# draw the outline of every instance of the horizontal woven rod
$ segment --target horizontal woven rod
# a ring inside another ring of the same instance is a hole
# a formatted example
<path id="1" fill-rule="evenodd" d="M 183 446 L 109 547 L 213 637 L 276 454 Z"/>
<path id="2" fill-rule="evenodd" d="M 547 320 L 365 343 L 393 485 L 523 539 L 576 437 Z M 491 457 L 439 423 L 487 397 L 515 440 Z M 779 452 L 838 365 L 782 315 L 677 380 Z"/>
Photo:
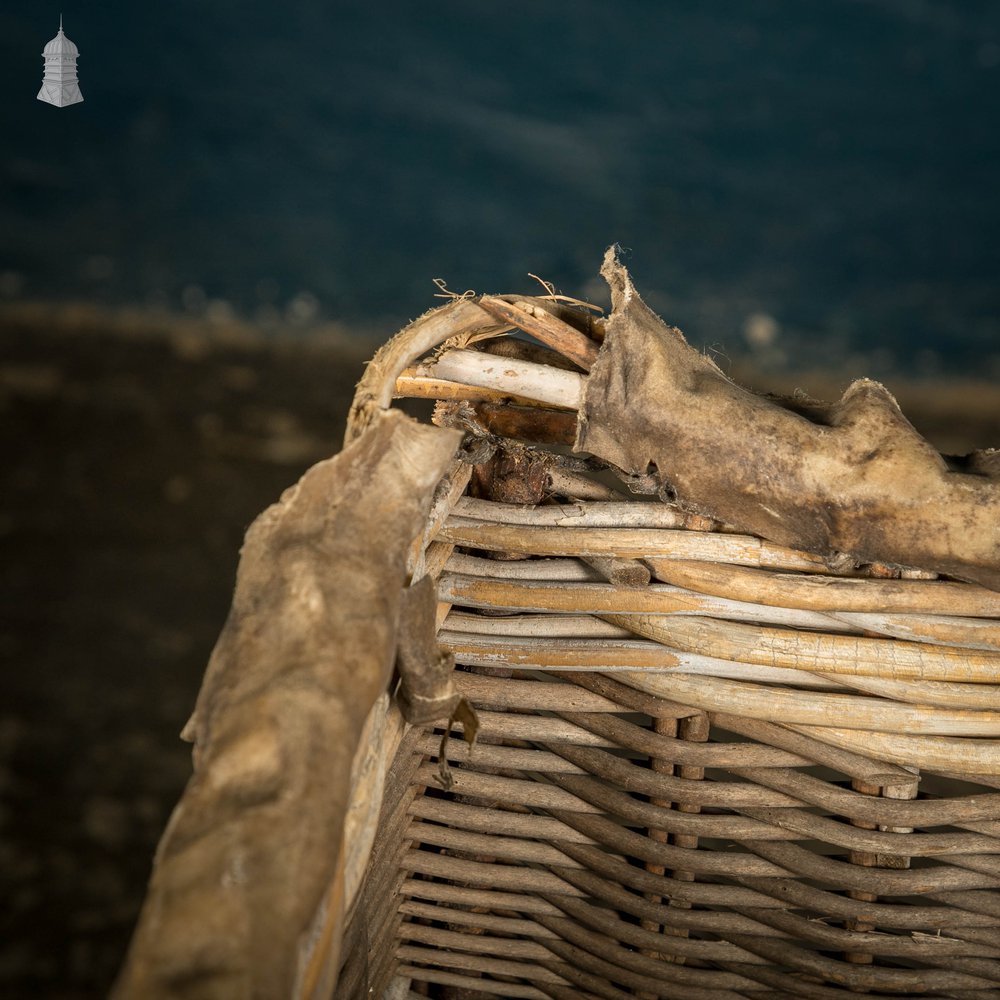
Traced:
<path id="1" fill-rule="evenodd" d="M 800 947 L 790 942 L 770 940 L 766 938 L 736 935 L 733 940 L 764 958 L 772 965 L 789 967 L 801 973 L 811 974 L 833 983 L 857 989 L 915 993 L 969 988 L 976 989 L 990 987 L 993 980 L 958 972 L 935 969 L 896 969 L 883 966 L 856 964 L 839 961 Z"/>
<path id="2" fill-rule="evenodd" d="M 632 639 L 580 639 L 513 636 L 496 637 L 442 630 L 437 634 L 441 646 L 455 656 L 456 662 L 465 665 L 503 667 L 519 670 L 623 672 L 638 670 L 661 674 L 679 674 L 727 678 L 829 691 L 844 691 L 846 686 L 834 678 L 819 676 L 808 671 L 777 667 L 758 666 L 668 649 L 659 643 Z"/>
<path id="3" fill-rule="evenodd" d="M 619 641 L 622 631 L 611 625 L 612 631 L 601 644 L 592 641 L 601 631 L 587 627 L 587 616 L 550 616 L 567 622 L 555 625 L 548 640 L 534 635 L 549 616 L 537 616 L 543 621 L 524 621 L 523 615 L 513 619 L 479 618 L 460 614 L 450 616 L 440 634 L 441 645 L 454 654 L 458 663 L 474 666 L 501 666 L 524 670 L 591 670 L 613 672 L 636 669 L 718 677 L 832 691 L 853 689 L 894 701 L 945 708 L 1000 711 L 1000 687 L 977 677 L 975 684 L 938 681 L 906 681 L 867 676 L 859 671 L 878 672 L 879 664 L 858 663 L 855 670 L 833 673 L 815 669 L 817 663 L 802 659 L 800 669 L 763 667 L 685 652 L 677 654 L 654 647 Z M 456 629 L 469 625 L 477 629 L 479 621 L 487 623 L 482 632 L 464 634 Z M 482 639 L 481 635 L 509 637 L 503 641 Z M 623 620 L 630 616 L 611 616 Z"/>
<path id="4" fill-rule="evenodd" d="M 560 527 L 653 528 L 668 529 L 683 528 L 689 516 L 677 508 L 659 502 L 653 503 L 638 501 L 579 503 L 564 503 L 540 506 L 503 503 L 465 496 L 454 505 L 453 514 L 457 517 L 511 525 L 555 526 Z"/>
<path id="5" fill-rule="evenodd" d="M 454 552 L 445 565 L 447 572 L 468 576 L 509 579 L 591 582 L 605 582 L 600 572 L 578 558 L 557 558 L 501 560 L 474 556 L 461 552 Z"/>
<path id="6" fill-rule="evenodd" d="M 1000 889 L 1000 879 L 946 864 L 910 869 L 866 868 L 820 855 L 789 841 L 741 841 L 741 846 L 756 856 L 798 877 L 819 881 L 837 890 L 854 889 L 885 896 L 921 895 L 957 889 Z M 578 825 L 593 835 L 586 827 L 593 827 L 592 817 L 583 817 L 584 821 Z"/>
<path id="7" fill-rule="evenodd" d="M 515 680 L 506 676 L 494 677 L 475 674 L 460 670 L 454 674 L 455 684 L 464 695 L 478 706 L 492 706 L 539 711 L 576 712 L 614 712 L 631 711 L 665 718 L 671 715 L 682 718 L 693 714 L 692 709 L 621 684 L 608 675 L 591 672 L 566 671 L 557 675 L 564 684 L 540 680 L 531 681 Z"/>
<path id="8" fill-rule="evenodd" d="M 572 498 L 577 501 L 600 502 L 614 501 L 623 494 L 624 490 L 620 490 L 591 478 L 584 474 L 557 464 L 550 464 L 547 471 L 547 489 L 555 494 Z"/>
<path id="9" fill-rule="evenodd" d="M 912 857 L 932 857 L 971 854 L 1000 855 L 1000 838 L 971 833 L 901 833 L 870 830 L 840 822 L 802 810 L 744 807 L 740 812 L 765 824 L 799 835 L 797 838 L 768 838 L 773 839 L 811 839 L 852 850 Z"/>
<path id="10" fill-rule="evenodd" d="M 666 902 L 654 903 L 648 894 L 642 895 L 625 888 L 622 882 L 604 877 L 587 865 L 577 869 L 558 869 L 558 875 L 584 891 L 587 896 L 604 903 L 613 910 L 668 927 L 699 933 L 708 933 L 724 937 L 733 932 L 783 937 L 784 933 L 774 931 L 765 923 L 732 912 L 691 908 L 687 906 L 672 906 Z M 656 898 L 669 891 L 675 880 L 650 874 L 643 869 L 632 869 L 649 875 L 657 884 Z M 737 887 L 731 891 L 743 897 L 749 894 L 747 890 Z M 553 906 L 556 915 L 562 912 L 562 908 Z M 777 909 L 777 904 L 772 900 L 772 908 Z M 715 885 L 715 889 L 727 888 Z"/>
<path id="11" fill-rule="evenodd" d="M 757 956 L 724 940 L 706 940 L 657 933 L 625 921 L 607 909 L 573 897 L 553 896 L 550 900 L 563 911 L 563 915 L 578 925 L 600 933 L 610 942 L 630 947 L 645 949 L 663 955 L 670 955 L 707 962 L 738 961 L 761 962 Z"/>
<path id="12" fill-rule="evenodd" d="M 480 773 L 467 768 L 452 770 L 453 784 L 451 790 L 456 795 L 515 803 L 543 809 L 556 809 L 585 812 L 598 812 L 598 808 L 558 788 L 530 780 Z M 437 765 L 427 763 L 418 768 L 416 780 L 431 787 L 440 787 Z"/>
<path id="13" fill-rule="evenodd" d="M 928 770 L 924 770 L 924 776 L 931 776 L 957 780 L 972 783 L 983 788 L 1000 789 L 1000 773 L 989 773 L 961 774 L 944 769 L 939 769 L 932 772 Z"/>
<path id="14" fill-rule="evenodd" d="M 563 970 L 563 974 L 568 978 L 572 978 L 573 985 L 565 987 L 549 984 L 545 988 L 551 1000 L 633 1000 L 632 995 L 625 993 L 606 983 L 601 983 L 596 992 L 592 992 L 583 981 L 583 973 L 579 970 L 570 968 L 564 964 L 560 965 L 553 963 L 545 963 L 552 971 Z"/>
<path id="15" fill-rule="evenodd" d="M 572 413 L 575 419 L 575 412 L 560 405 L 521 395 L 509 390 L 479 386 L 420 374 L 421 368 L 407 368 L 396 379 L 392 398 L 410 398 L 494 403 L 499 404 L 511 403 L 528 407 L 538 407 L 546 412 Z"/>
<path id="16" fill-rule="evenodd" d="M 790 627 L 837 629 L 843 625 L 828 616 L 805 611 L 714 598 L 663 584 L 653 584 L 643 590 L 617 588 L 607 583 L 576 583 L 492 578 L 452 573 L 446 569 L 438 583 L 439 599 L 458 605 L 517 611 L 584 613 L 690 613 L 745 621 L 784 624 Z"/>
<path id="17" fill-rule="evenodd" d="M 576 812 L 571 814 L 560 810 L 555 815 L 564 822 L 595 840 L 607 850 L 622 854 L 671 869 L 703 875 L 725 878 L 758 877 L 787 878 L 791 873 L 780 865 L 754 853 L 710 851 L 661 843 L 620 825 L 602 814 Z M 956 881 L 955 887 L 966 887 L 972 880 Z M 772 846 L 792 847 L 790 843 L 775 841 Z M 575 858 L 579 854 L 568 848 L 565 853 Z"/>
<path id="18" fill-rule="evenodd" d="M 964 941 L 971 944 L 977 944 L 989 948 L 993 952 L 997 952 L 1000 948 L 997 943 L 1000 924 L 994 923 L 993 929 L 961 927 L 952 927 L 948 929 L 947 937 Z"/>
<path id="19" fill-rule="evenodd" d="M 954 824 L 962 829 L 1000 839 L 1000 822 L 994 821 L 969 821 Z"/>
<path id="20" fill-rule="evenodd" d="M 1000 953 L 1000 949 L 979 943 L 969 942 L 957 937 L 925 934 L 909 935 L 892 935 L 879 932 L 859 932 L 828 925 L 822 921 L 806 919 L 792 912 L 770 909 L 742 911 L 748 915 L 756 916 L 764 923 L 786 932 L 799 946 L 866 953 L 870 955 L 899 957 L 911 961 L 921 961 L 933 966 L 942 966 L 948 970 L 995 976 L 1000 969 L 1000 964 L 993 960 Z M 963 964 L 955 959 L 973 959 Z"/>
<path id="21" fill-rule="evenodd" d="M 503 708 L 595 712 L 614 712 L 622 710 L 622 706 L 613 700 L 580 688 L 576 685 L 534 681 L 521 681 L 501 677 L 502 683 L 497 683 L 497 679 L 477 675 L 458 670 L 454 675 L 455 686 L 468 699 L 476 703 Z"/>
<path id="22" fill-rule="evenodd" d="M 921 615 L 838 612 L 836 617 L 848 624 L 872 632 L 880 633 L 905 640 L 935 644 L 956 646 L 987 651 L 1000 651 L 1000 621 L 991 619 L 981 620 L 942 615 Z"/>
<path id="23" fill-rule="evenodd" d="M 497 997 L 521 998 L 521 1000 L 550 1000 L 550 995 L 535 987 L 524 984 L 500 981 L 492 979 L 485 981 L 477 976 L 465 976 L 430 967 L 425 967 L 404 963 L 397 970 L 397 974 L 414 981 L 450 986 L 457 988 L 482 992 L 483 986 L 488 986 L 491 994 Z M 420 949 L 410 947 L 408 953 L 415 956 L 412 961 L 425 961 L 431 963 L 435 961 L 436 952 L 430 949 Z"/>
<path id="24" fill-rule="evenodd" d="M 857 675 L 849 676 L 842 673 L 830 674 L 824 672 L 818 675 L 831 680 L 836 680 L 862 692 L 895 701 L 957 709 L 1000 711 L 1000 685 L 985 683 L 977 679 L 977 683 L 959 683 L 939 681 L 914 681 L 892 680 L 869 676 Z"/>
<path id="25" fill-rule="evenodd" d="M 668 675 L 636 671 L 615 675 L 622 681 L 654 695 L 670 698 L 698 708 L 788 724 L 815 727 L 830 726 L 881 733 L 890 744 L 896 734 L 913 734 L 974 737 L 1000 736 L 1000 713 L 967 710 L 945 709 L 891 702 L 881 699 L 827 692 L 803 692 L 714 677 L 672 673 Z M 984 760 L 991 757 L 1000 766 L 1000 741 L 983 741 L 979 744 Z M 887 759 L 898 761 L 898 755 Z M 812 735 L 823 738 L 814 730 Z M 916 759 L 905 762 L 917 764 Z"/>
<path id="26" fill-rule="evenodd" d="M 491 890 L 509 890 L 521 893 L 552 893 L 579 896 L 584 894 L 579 889 L 548 871 L 522 866 L 515 866 L 473 861 L 458 857 L 442 855 L 434 852 L 412 849 L 404 853 L 401 868 L 407 872 L 452 880 L 466 886 L 476 886 Z"/>
<path id="27" fill-rule="evenodd" d="M 936 614 L 981 618 L 1000 618 L 1000 593 L 976 585 L 943 581 L 867 579 L 783 574 L 741 566 L 677 560 L 662 562 L 657 575 L 669 583 L 685 589 L 730 599 L 827 612 L 874 612 Z"/>
<path id="28" fill-rule="evenodd" d="M 595 730 L 561 719 L 535 715 L 521 715 L 508 712 L 492 712 L 477 708 L 480 735 L 511 739 L 534 740 L 548 744 L 555 743 L 568 743 L 593 746 L 615 745 L 612 741 L 603 737 Z M 449 741 L 449 747 L 454 743 L 460 741 Z M 449 748 L 449 758 L 453 754 Z"/>
<path id="29" fill-rule="evenodd" d="M 560 787 L 601 808 L 603 812 L 628 825 L 656 829 L 673 834 L 733 841 L 744 839 L 762 839 L 795 840 L 796 835 L 774 824 L 756 821 L 743 816 L 690 813 L 635 799 L 629 793 L 598 779 L 585 776 L 563 776 L 551 778 Z M 638 787 L 628 791 L 641 791 Z M 572 840 L 580 839 L 578 834 Z"/>
<path id="30" fill-rule="evenodd" d="M 626 886 L 635 891 L 705 907 L 733 908 L 758 907 L 786 909 L 792 906 L 831 918 L 863 920 L 881 927 L 907 930 L 921 928 L 931 930 L 947 927 L 989 927 L 997 925 L 993 917 L 960 909 L 949 903 L 947 894 L 938 894 L 928 898 L 936 901 L 940 895 L 943 905 L 878 902 L 860 902 L 843 895 L 809 885 L 794 879 L 758 878 L 741 878 L 737 885 L 682 881 L 647 871 L 604 853 L 600 848 L 567 843 L 563 849 L 584 867 L 578 870 L 558 869 L 566 881 L 581 889 L 584 896 L 595 894 L 593 884 L 586 879 L 597 872 L 611 885 Z M 575 817 L 567 816 L 563 821 L 575 821 Z M 966 897 L 982 893 L 965 893 Z"/>
<path id="31" fill-rule="evenodd" d="M 978 872 L 987 876 L 1000 879 L 1000 855 L 995 853 L 987 856 L 971 855 L 949 856 L 947 860 L 952 864 L 970 871 Z"/>
<path id="32" fill-rule="evenodd" d="M 808 998 L 808 1000 L 843 1000 L 846 991 L 839 986 L 822 985 L 823 977 L 812 975 L 791 974 L 772 964 L 748 965 L 741 963 L 724 963 L 725 969 L 737 974 L 743 974 L 757 981 L 758 988 L 769 987 L 764 995 L 770 1000 L 774 998 Z M 915 996 L 923 1000 L 940 993 L 929 994 L 923 991 L 915 992 L 909 990 L 904 995 Z M 868 991 L 861 986 L 852 987 L 852 992 L 868 995 Z M 949 990 L 945 995 L 956 1000 L 960 1000 L 959 995 Z"/>
<path id="33" fill-rule="evenodd" d="M 553 674 L 539 673 L 536 676 L 539 681 L 551 677 L 566 681 L 586 690 L 602 695 L 620 706 L 620 711 L 638 713 L 662 719 L 673 718 L 682 719 L 698 713 L 689 707 L 667 699 L 655 697 L 618 681 L 612 675 L 589 671 L 561 671 Z M 566 709 L 558 709 L 559 714 L 565 714 Z"/>
<path id="34" fill-rule="evenodd" d="M 817 806 L 843 818 L 885 826 L 918 828 L 960 824 L 964 822 L 997 818 L 1000 814 L 1000 794 L 992 793 L 943 799 L 900 800 L 863 794 L 793 769 L 769 768 L 733 768 L 732 773 L 756 784 L 784 793 L 797 802 Z"/>
<path id="35" fill-rule="evenodd" d="M 949 906 L 964 909 L 976 914 L 986 915 L 995 923 L 1000 920 L 1000 893 L 979 890 L 977 891 L 951 891 L 936 893 L 933 898 Z"/>
<path id="36" fill-rule="evenodd" d="M 534 636 L 554 638 L 628 638 L 635 634 L 629 630 L 618 626 L 591 615 L 525 614 L 499 617 L 495 617 L 452 610 L 441 626 L 446 631 L 471 633 L 481 635 Z"/>
<path id="37" fill-rule="evenodd" d="M 569 773 L 585 773 L 577 767 L 558 755 L 545 750 L 502 746 L 478 740 L 472 747 L 462 739 L 450 739 L 445 749 L 445 755 L 449 761 L 469 762 L 474 766 L 498 768 L 508 770 L 559 771 Z M 438 758 L 440 750 L 440 737 L 429 733 L 420 738 L 417 744 L 417 751 Z"/>
<path id="38" fill-rule="evenodd" d="M 502 976 L 521 977 L 534 983 L 547 982 L 564 982 L 561 978 L 533 963 L 523 962 L 484 955 L 461 952 L 443 948 L 437 945 L 432 950 L 404 944 L 398 947 L 397 954 L 400 960 L 409 963 L 417 962 L 437 966 L 475 971 Z M 474 936 L 454 934 L 455 937 L 470 938 Z M 449 934 L 441 930 L 440 934 Z"/>
<path id="39" fill-rule="evenodd" d="M 447 824 L 454 829 L 533 839 L 548 842 L 567 840 L 588 843 L 593 841 L 549 816 L 511 812 L 443 799 L 418 796 L 410 807 L 410 815 L 423 819 Z"/>
<path id="40" fill-rule="evenodd" d="M 534 921 L 524 919 L 501 916 L 482 912 L 482 903 L 477 904 L 475 912 L 445 906 L 439 903 L 420 903 L 410 900 L 403 900 L 398 907 L 401 913 L 451 925 L 465 926 L 532 938 L 554 936 L 551 932 Z"/>
<path id="41" fill-rule="evenodd" d="M 733 774 L 796 798 L 800 802 L 819 807 L 844 818 L 881 826 L 916 827 L 951 826 L 970 821 L 996 818 L 1000 813 L 1000 795 L 993 793 L 944 799 L 893 799 L 864 794 L 798 771 L 776 768 L 732 768 Z"/>
<path id="42" fill-rule="evenodd" d="M 748 767 L 778 767 L 787 768 L 813 764 L 815 759 L 776 747 L 755 742 L 737 742 L 703 743 L 675 738 L 644 728 L 617 716 L 598 713 L 565 714 L 565 718 L 603 738 L 600 743 L 585 744 L 581 741 L 574 741 L 582 745 L 605 745 L 618 746 L 684 766 L 722 768 L 731 766 Z M 537 736 L 540 743 L 549 742 L 542 736 Z"/>
<path id="43" fill-rule="evenodd" d="M 804 732 L 816 739 L 859 752 L 867 752 L 875 757 L 895 763 L 911 765 L 926 771 L 944 771 L 966 776 L 973 781 L 976 775 L 997 775 L 1000 771 L 1000 741 L 989 739 L 973 739 L 934 735 L 915 736 L 898 733 L 887 734 L 880 729 L 858 730 L 816 725 L 805 725 L 788 721 L 783 724 L 798 731 Z"/>
<path id="44" fill-rule="evenodd" d="M 708 779 L 697 781 L 638 766 L 614 754 L 597 748 L 557 746 L 554 750 L 608 785 L 607 792 L 610 797 L 624 792 L 639 793 L 662 800 L 680 803 L 689 806 L 737 808 L 767 805 L 780 808 L 795 808 L 803 805 L 799 799 L 746 782 L 731 782 Z M 584 777 L 551 773 L 547 778 L 561 788 L 591 788 L 587 796 L 574 790 L 573 794 L 589 802 L 593 791 Z M 614 811 L 602 807 L 601 811 Z"/>
<path id="45" fill-rule="evenodd" d="M 784 727 L 765 721 L 712 712 L 708 715 L 714 727 L 799 756 L 806 762 L 823 765 L 850 777 L 862 779 L 867 784 L 883 785 L 912 779 L 912 772 L 903 767 L 872 759 L 866 755 L 835 747 Z M 748 762 L 734 762 L 734 767 L 757 766 Z"/>
<path id="46" fill-rule="evenodd" d="M 569 988 L 552 985 L 546 988 L 554 1000 L 577 1000 L 582 997 L 588 1000 L 599 997 L 603 1000 L 632 1000 L 636 997 L 654 997 L 675 1000 L 679 995 L 686 1000 L 755 1000 L 756 994 L 744 991 L 737 992 L 714 989 L 708 996 L 705 990 L 689 986 L 680 990 L 674 984 L 665 984 L 650 977 L 636 978 L 634 974 L 625 973 L 618 967 L 564 941 L 552 942 L 564 960 L 556 967 L 564 971 L 564 975 L 572 979 L 573 986 Z M 783 996 L 775 996 L 772 992 L 766 1000 L 788 1000 Z M 617 984 L 628 985 L 628 990 L 619 989 Z"/>
<path id="47" fill-rule="evenodd" d="M 612 615 L 603 616 L 612 624 L 677 649 L 744 663 L 837 674 L 864 675 L 890 680 L 950 681 L 990 685 L 1000 690 L 1000 654 L 958 649 L 921 643 L 807 632 L 715 620 L 698 616 L 654 615 Z"/>
<path id="48" fill-rule="evenodd" d="M 655 528 L 609 527 L 580 527 L 561 525 L 506 524 L 462 517 L 454 513 L 442 528 L 441 537 L 456 544 L 487 550 L 546 556 L 611 556 L 648 560 L 659 576 L 659 563 L 666 560 L 704 560 L 775 569 L 820 572 L 826 568 L 821 560 L 764 541 L 753 536 Z"/>
<path id="49" fill-rule="evenodd" d="M 912 932 L 916 930 L 935 932 L 968 928 L 989 931 L 998 925 L 992 917 L 947 904 L 930 905 L 930 901 L 938 901 L 949 894 L 943 893 L 929 895 L 919 904 L 908 902 L 899 903 L 888 901 L 873 902 L 859 901 L 847 896 L 809 885 L 800 880 L 743 879 L 744 892 L 756 890 L 768 900 L 767 910 L 800 910 L 820 916 L 804 918 L 815 923 L 825 920 L 865 922 L 875 927 Z M 743 914 L 757 914 L 756 906 L 735 902 L 734 909 Z"/>
<path id="50" fill-rule="evenodd" d="M 561 940 L 548 940 L 545 946 L 566 962 L 637 990 L 649 990 L 660 996 L 670 997 L 678 987 L 682 987 L 681 995 L 687 1000 L 712 1000 L 727 995 L 724 991 L 743 989 L 749 983 L 744 977 L 713 969 L 703 969 L 665 962 L 628 950 L 570 919 L 540 916 L 538 921 L 556 932 Z"/>
<path id="51" fill-rule="evenodd" d="M 526 960 L 530 961 L 549 958 L 549 954 L 543 946 L 533 941 L 440 929 L 407 921 L 402 924 L 399 932 L 402 939 L 431 945 L 437 948 L 490 956 L 503 959 Z"/>
<path id="52" fill-rule="evenodd" d="M 580 374 L 514 358 L 500 358 L 484 352 L 462 349 L 451 349 L 440 355 L 433 361 L 420 364 L 415 373 L 420 376 L 497 390 L 514 398 L 536 401 L 569 409 L 579 409 L 586 379 Z"/>
<path id="53" fill-rule="evenodd" d="M 539 896 L 520 893 L 493 891 L 479 888 L 468 888 L 447 883 L 435 882 L 419 879 L 406 879 L 402 885 L 402 894 L 408 897 L 472 907 L 488 907 L 493 910 L 506 910 L 523 913 L 546 913 L 557 916 L 561 911 L 553 905 L 542 900 Z"/>

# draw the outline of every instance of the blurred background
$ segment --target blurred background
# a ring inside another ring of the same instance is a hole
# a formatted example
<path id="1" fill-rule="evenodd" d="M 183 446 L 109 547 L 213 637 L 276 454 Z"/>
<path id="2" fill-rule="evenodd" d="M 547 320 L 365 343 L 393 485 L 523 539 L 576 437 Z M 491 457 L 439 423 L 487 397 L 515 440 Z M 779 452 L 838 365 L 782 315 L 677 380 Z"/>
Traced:
<path id="1" fill-rule="evenodd" d="M 429 306 L 432 277 L 481 291 L 524 288 L 529 270 L 574 293 L 604 294 L 592 286 L 603 248 L 615 241 L 631 250 L 634 275 L 653 305 L 697 340 L 740 351 L 768 338 L 754 316 L 770 316 L 786 359 L 825 362 L 858 352 L 881 370 L 963 371 L 999 363 L 1000 202 L 995 195 L 1000 152 L 1000 7 L 986 0 L 675 2 L 368 2 L 345 0 L 249 5 L 218 0 L 145 6 L 117 1 L 65 10 L 65 32 L 78 46 L 83 105 L 57 110 L 34 100 L 41 77 L 40 49 L 58 27 L 58 7 L 13 1 L 3 13 L 0 257 L 4 295 L 131 304 L 272 321 L 327 319 L 390 330 Z"/>
<path id="2" fill-rule="evenodd" d="M 57 33 L 60 6 L 12 0 L 0 12 L 0 444 L 6 457 L 0 477 L 0 875 L 0 994 L 91 998 L 105 995 L 136 915 L 155 842 L 189 771 L 188 748 L 177 740 L 227 608 L 242 531 L 312 462 L 338 449 L 347 402 L 366 355 L 403 323 L 435 304 L 433 277 L 460 291 L 534 291 L 533 271 L 569 294 L 607 301 L 596 273 L 606 245 L 619 242 L 646 301 L 734 374 L 756 385 L 830 396 L 859 374 L 883 378 L 936 446 L 955 452 L 1000 443 L 1000 198 L 1000 5 L 984 0 L 762 0 L 700 4 L 650 0 L 427 3 L 296 0 L 252 6 L 226 1 L 62 6 L 66 34 L 78 47 L 82 104 L 58 109 L 38 101 L 44 44 Z"/>

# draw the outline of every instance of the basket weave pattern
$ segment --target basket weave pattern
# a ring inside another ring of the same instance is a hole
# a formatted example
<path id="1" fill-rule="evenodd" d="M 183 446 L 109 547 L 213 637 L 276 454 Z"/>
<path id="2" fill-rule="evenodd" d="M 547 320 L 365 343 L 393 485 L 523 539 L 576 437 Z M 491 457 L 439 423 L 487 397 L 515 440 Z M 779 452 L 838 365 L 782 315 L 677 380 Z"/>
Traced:
<path id="1" fill-rule="evenodd" d="M 195 771 L 163 835 L 142 914 L 113 997 L 157 1000 L 289 996 L 301 1000 L 544 998 L 835 998 L 851 994 L 967 998 L 1000 996 L 1000 452 L 986 450 L 947 460 L 917 433 L 885 386 L 859 379 L 837 403 L 763 398 L 739 387 L 647 308 L 611 249 L 602 269 L 612 291 L 612 316 L 564 296 L 463 296 L 422 316 L 380 349 L 358 384 L 342 453 L 316 464 L 248 529 L 232 603 L 185 734 L 195 742 Z M 436 400 L 431 426 L 390 408 L 400 395 Z"/>
<path id="2" fill-rule="evenodd" d="M 574 419 L 542 387 L 529 392 L 550 408 L 529 413 L 526 400 L 498 391 L 489 377 L 474 387 L 446 355 L 435 371 L 407 369 L 396 392 L 440 398 L 434 421 L 471 430 L 479 444 L 442 487 L 413 571 L 437 581 L 439 642 L 457 661 L 456 686 L 479 713 L 479 738 L 473 747 L 432 727 L 409 729 L 390 769 L 373 856 L 347 938 L 339 996 L 420 988 L 420 995 L 465 997 L 834 997 L 852 993 L 986 998 L 1000 985 L 1000 594 L 916 569 L 832 562 L 734 530 L 656 499 L 634 499 L 583 463 L 559 459 Z M 485 350 L 512 359 L 590 370 L 594 345 L 562 336 L 545 310 L 482 300 L 483 309 L 556 347 L 564 357 L 515 342 Z"/>
<path id="3" fill-rule="evenodd" d="M 479 741 L 472 749 L 456 738 L 446 744 L 454 785 L 444 793 L 438 777 L 439 732 L 412 730 L 399 749 L 371 870 L 384 872 L 364 892 L 368 945 L 370 982 L 385 982 L 391 970 L 412 980 L 510 997 L 681 997 L 832 996 L 847 991 L 992 997 L 1000 980 L 999 794 L 993 790 L 1000 719 L 996 686 L 947 678 L 985 679 L 999 659 L 983 647 L 999 626 L 970 597 L 968 617 L 933 615 L 935 582 L 830 577 L 814 557 L 730 533 L 689 530 L 692 519 L 659 503 L 556 503 L 532 508 L 465 497 L 455 503 L 426 554 L 438 566 L 439 639 L 461 665 L 458 686 L 479 711 Z M 717 595 L 657 581 L 683 576 L 688 585 L 707 566 L 731 571 L 730 585 Z M 728 597 L 746 568 L 765 597 L 774 578 L 782 605 Z M 645 587 L 611 582 L 640 566 L 656 571 Z"/>

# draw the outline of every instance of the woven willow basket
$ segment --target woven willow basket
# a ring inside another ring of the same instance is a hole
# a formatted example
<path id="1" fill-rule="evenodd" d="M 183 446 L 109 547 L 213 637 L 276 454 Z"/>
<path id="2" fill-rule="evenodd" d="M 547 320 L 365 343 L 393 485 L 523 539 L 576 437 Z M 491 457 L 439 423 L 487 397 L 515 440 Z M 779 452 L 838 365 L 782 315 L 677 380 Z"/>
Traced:
<path id="1" fill-rule="evenodd" d="M 348 791 L 329 816 L 315 799 L 283 825 L 249 827 L 229 810 L 212 861 L 224 874 L 186 910 L 172 872 L 195 869 L 190 846 L 215 839 L 204 827 L 184 835 L 184 802 L 168 831 L 119 995 L 517 998 L 824 998 L 855 994 L 985 998 L 1000 992 L 1000 592 L 923 568 L 798 549 L 738 529 L 675 499 L 657 477 L 572 452 L 580 390 L 604 332 L 604 321 L 574 303 L 544 296 L 457 300 L 420 319 L 382 350 L 358 388 L 345 455 L 372 434 L 393 394 L 437 398 L 433 422 L 453 429 L 412 530 L 370 543 L 398 550 L 401 586 L 424 595 L 399 611 L 399 689 L 390 663 L 352 712 L 348 769 L 330 766 Z M 259 893 L 241 896 L 241 929 L 268 909 L 281 914 L 270 949 L 252 930 L 221 929 L 245 943 L 228 951 L 229 978 L 207 975 L 214 911 L 237 882 L 232 852 L 253 833 L 279 854 L 313 820 L 323 824 L 306 868 L 312 881 L 273 878 L 261 849 Z M 173 950 L 173 992 L 161 985 L 171 905 L 200 927 L 200 966 Z M 349 618 L 323 639 L 351 645 Z M 249 795 L 240 807 L 251 813 L 276 797 Z M 198 773 L 212 774 L 210 733 Z M 415 368 L 413 363 L 443 341 L 447 349 Z M 391 461 L 390 481 L 405 474 L 406 459 Z M 372 571 L 340 563 L 336 575 Z M 362 504 L 379 501 L 367 479 Z"/>

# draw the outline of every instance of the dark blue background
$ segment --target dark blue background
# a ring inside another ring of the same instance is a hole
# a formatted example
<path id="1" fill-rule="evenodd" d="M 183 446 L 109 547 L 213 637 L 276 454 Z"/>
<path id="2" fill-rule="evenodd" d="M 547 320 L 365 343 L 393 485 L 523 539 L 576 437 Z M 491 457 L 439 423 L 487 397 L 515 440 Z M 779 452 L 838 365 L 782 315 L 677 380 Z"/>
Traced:
<path id="1" fill-rule="evenodd" d="M 10 296 L 72 298 L 199 308 L 203 297 L 226 300 L 239 315 L 273 315 L 306 290 L 322 316 L 389 331 L 434 303 L 432 277 L 484 291 L 531 288 L 530 270 L 574 294 L 603 295 L 594 278 L 604 247 L 615 240 L 630 249 L 633 275 L 648 301 L 696 342 L 739 354 L 747 316 L 766 312 L 780 324 L 776 347 L 797 363 L 867 362 L 869 369 L 1000 372 L 1000 200 L 1000 5 L 988 2 L 763 0 L 752 2 L 392 2 L 298 0 L 255 6 L 223 0 L 142 5 L 111 2 L 64 7 L 66 33 L 79 47 L 83 104 L 59 110 L 34 100 L 41 81 L 41 48 L 58 26 L 59 6 L 16 2 L 0 14 L 0 290 Z"/>

